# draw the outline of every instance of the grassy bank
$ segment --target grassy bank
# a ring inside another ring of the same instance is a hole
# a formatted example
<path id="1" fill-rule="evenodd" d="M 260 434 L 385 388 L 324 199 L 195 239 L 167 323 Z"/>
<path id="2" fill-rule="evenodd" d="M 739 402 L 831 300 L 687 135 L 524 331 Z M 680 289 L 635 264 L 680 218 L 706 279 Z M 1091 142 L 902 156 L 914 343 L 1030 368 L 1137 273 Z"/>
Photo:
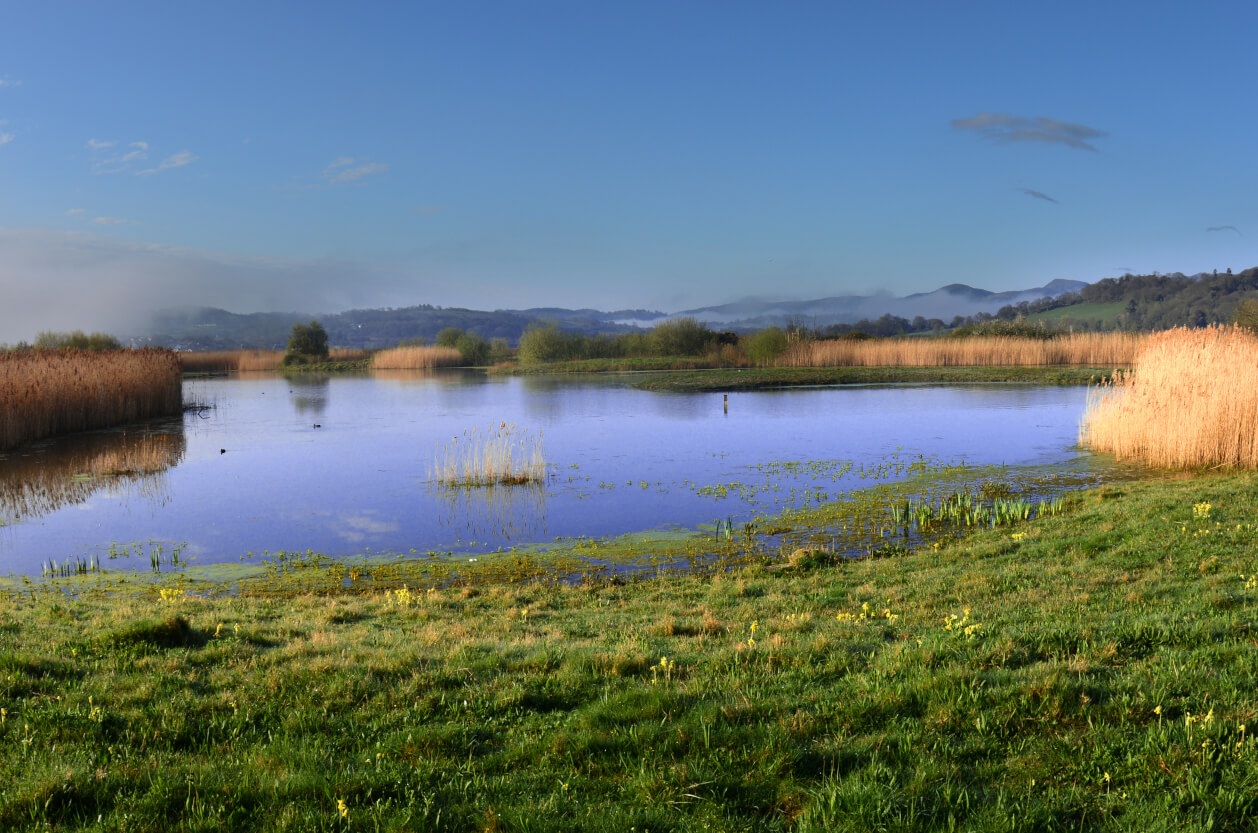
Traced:
<path id="1" fill-rule="evenodd" d="M 1258 817 L 1258 670 L 1253 661 L 1258 625 L 1258 498 L 1246 476 L 1200 476 L 1113 485 L 1070 497 L 1066 513 L 900 555 L 805 569 L 781 558 L 719 574 L 573 586 L 538 582 L 399 587 L 376 584 L 342 565 L 308 566 L 332 575 L 321 593 L 271 591 L 194 595 L 173 584 L 81 591 L 29 589 L 0 596 L 0 828 L 125 830 L 940 830 L 1250 830 Z"/>
<path id="2" fill-rule="evenodd" d="M 637 387 L 652 390 L 711 392 L 761 390 L 786 387 L 849 384 L 921 383 L 1016 383 L 1066 385 L 1095 384 L 1114 374 L 1115 368 L 1081 367 L 1027 367 L 993 366 L 989 367 L 844 367 L 822 368 L 767 367 L 736 370 L 697 370 L 692 372 L 654 375 L 636 382 Z"/>

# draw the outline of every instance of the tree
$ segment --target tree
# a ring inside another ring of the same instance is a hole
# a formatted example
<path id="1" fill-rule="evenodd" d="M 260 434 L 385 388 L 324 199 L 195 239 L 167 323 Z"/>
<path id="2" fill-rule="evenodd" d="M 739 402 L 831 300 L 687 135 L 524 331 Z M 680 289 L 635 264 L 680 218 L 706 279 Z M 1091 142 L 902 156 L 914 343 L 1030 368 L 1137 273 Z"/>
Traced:
<path id="1" fill-rule="evenodd" d="M 286 354 L 283 361 L 284 365 L 302 364 L 317 360 L 326 361 L 329 354 L 326 329 L 316 320 L 312 320 L 308 325 L 294 324 L 288 341 Z"/>

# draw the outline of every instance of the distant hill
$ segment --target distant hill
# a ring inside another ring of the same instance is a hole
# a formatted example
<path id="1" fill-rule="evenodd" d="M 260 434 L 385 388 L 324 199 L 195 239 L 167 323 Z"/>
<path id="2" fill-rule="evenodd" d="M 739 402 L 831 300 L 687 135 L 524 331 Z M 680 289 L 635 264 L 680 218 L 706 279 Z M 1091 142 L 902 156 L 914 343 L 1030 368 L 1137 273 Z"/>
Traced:
<path id="1" fill-rule="evenodd" d="M 751 298 L 725 304 L 670 313 L 640 309 L 611 311 L 551 307 L 487 311 L 427 305 L 399 308 L 352 310 L 333 314 L 289 313 L 235 313 L 215 308 L 166 309 L 156 314 L 147 333 L 136 335 L 136 341 L 188 349 L 283 349 L 293 324 L 317 318 L 327 330 L 331 344 L 348 347 L 377 348 L 393 346 L 403 340 L 421 338 L 431 342 L 442 329 L 454 327 L 476 333 L 486 339 L 503 338 L 513 345 L 531 324 L 554 321 L 561 329 L 589 334 L 625 332 L 648 328 L 674 317 L 695 317 L 715 328 L 743 332 L 791 324 L 817 328 L 888 316 L 917 317 L 946 320 L 978 314 L 994 314 L 1003 307 L 1078 291 L 1089 285 L 1078 281 L 1056 280 L 1040 288 L 998 293 L 958 284 L 900 298 L 888 294 L 837 296 L 805 301 L 783 301 Z"/>
<path id="2" fill-rule="evenodd" d="M 685 310 L 675 315 L 693 317 L 711 325 L 737 330 L 751 330 L 791 324 L 820 328 L 835 324 L 851 324 L 863 319 L 872 320 L 888 315 L 909 319 L 919 316 L 949 321 L 957 316 L 967 317 L 982 313 L 995 314 L 1003 307 L 1079 291 L 1089 285 L 1085 282 L 1059 279 L 1040 287 L 1017 291 L 993 292 L 960 284 L 951 284 L 927 293 L 918 293 L 899 298 L 886 294 L 867 296 L 846 295 L 801 301 L 768 301 L 760 299 L 748 299 L 726 304 Z"/>

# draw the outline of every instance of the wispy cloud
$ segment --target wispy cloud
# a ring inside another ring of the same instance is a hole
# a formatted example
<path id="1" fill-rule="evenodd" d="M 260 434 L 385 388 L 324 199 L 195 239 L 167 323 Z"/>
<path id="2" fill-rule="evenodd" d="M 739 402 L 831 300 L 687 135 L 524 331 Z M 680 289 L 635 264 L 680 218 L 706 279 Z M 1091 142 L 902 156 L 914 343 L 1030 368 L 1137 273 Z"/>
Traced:
<path id="1" fill-rule="evenodd" d="M 1050 202 L 1055 204 L 1059 204 L 1058 200 L 1042 192 L 1036 190 L 1025 188 L 1018 188 L 1017 190 L 1024 194 L 1033 198 Z"/>
<path id="2" fill-rule="evenodd" d="M 972 117 L 955 119 L 950 123 L 956 129 L 976 131 L 981 138 L 1003 143 L 1030 141 L 1065 145 L 1069 147 L 1097 152 L 1097 148 L 1089 142 L 1107 136 L 1106 132 L 1084 125 L 1075 124 L 1048 117 L 1029 118 L 1002 113 L 982 112 Z"/>
<path id="3" fill-rule="evenodd" d="M 123 218 L 108 216 L 100 216 L 92 219 L 90 222 L 97 225 L 116 225 L 128 223 L 129 221 Z"/>
<path id="4" fill-rule="evenodd" d="M 11 132 L 0 133 L 0 145 L 3 145 L 13 141 L 16 135 Z"/>
<path id="5" fill-rule="evenodd" d="M 86 146 L 89 150 L 97 151 L 109 148 L 117 145 L 116 141 L 99 140 L 92 138 L 87 141 Z"/>
<path id="6" fill-rule="evenodd" d="M 137 175 L 148 175 L 171 169 L 182 167 L 195 161 L 200 158 L 189 151 L 185 150 L 171 155 L 164 159 L 155 167 L 137 171 Z"/>
<path id="7" fill-rule="evenodd" d="M 1224 225 L 1220 226 L 1213 226 L 1206 229 L 1206 233 L 1217 232 L 1221 232 L 1230 231 L 1236 233 L 1237 235 L 1244 236 L 1242 232 L 1235 225 Z"/>
<path id="8" fill-rule="evenodd" d="M 7 87 L 17 87 L 22 85 L 22 80 L 13 80 L 6 77 L 4 78 L 0 78 L 0 88 Z"/>
<path id="9" fill-rule="evenodd" d="M 81 208 L 73 208 L 65 211 L 66 216 L 70 216 L 81 215 L 85 213 L 85 209 Z"/>
<path id="10" fill-rule="evenodd" d="M 352 157 L 342 156 L 329 163 L 319 175 L 331 183 L 339 183 L 356 182 L 368 176 L 387 172 L 389 168 L 388 164 L 370 162 L 365 159 L 357 159 Z"/>

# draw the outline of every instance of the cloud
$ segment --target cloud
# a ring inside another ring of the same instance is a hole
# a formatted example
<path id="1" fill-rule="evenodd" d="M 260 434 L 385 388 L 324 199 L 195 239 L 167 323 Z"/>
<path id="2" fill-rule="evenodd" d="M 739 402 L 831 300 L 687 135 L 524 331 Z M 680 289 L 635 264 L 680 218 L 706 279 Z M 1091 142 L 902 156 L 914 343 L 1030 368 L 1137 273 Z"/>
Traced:
<path id="1" fill-rule="evenodd" d="M 80 215 L 85 213 L 85 209 L 81 208 L 73 208 L 65 211 L 66 216 Z"/>
<path id="2" fill-rule="evenodd" d="M 355 182 L 371 175 L 387 172 L 389 168 L 388 164 L 370 162 L 364 159 L 358 159 L 342 156 L 334 160 L 325 167 L 320 176 L 332 183 Z"/>
<path id="3" fill-rule="evenodd" d="M 136 175 L 148 175 L 162 171 L 185 166 L 200 158 L 189 151 L 185 150 L 171 155 L 162 160 L 157 167 L 136 171 Z"/>
<path id="4" fill-rule="evenodd" d="M 990 113 L 982 112 L 972 117 L 955 119 L 951 123 L 955 129 L 978 131 L 979 136 L 1002 144 L 1011 142 L 1034 141 L 1056 144 L 1063 144 L 1069 147 L 1097 152 L 1097 148 L 1089 142 L 1109 134 L 1088 126 L 1070 123 L 1047 117 L 1030 118 L 1001 113 Z"/>
<path id="5" fill-rule="evenodd" d="M 0 133 L 0 145 L 6 144 L 14 140 L 15 134 L 8 132 Z"/>
<path id="6" fill-rule="evenodd" d="M 1235 233 L 1243 237 L 1243 233 L 1234 225 L 1223 225 L 1221 226 L 1213 226 L 1206 229 L 1206 233 L 1230 231 Z"/>
<path id="7" fill-rule="evenodd" d="M 117 225 L 129 222 L 128 220 L 121 218 L 109 216 L 100 216 L 92 219 L 90 222 L 97 225 Z"/>
<path id="8" fill-rule="evenodd" d="M 1026 188 L 1018 188 L 1017 190 L 1031 197 L 1041 200 L 1047 201 L 1055 204 L 1059 204 L 1059 201 L 1039 191 Z"/>
<path id="9" fill-rule="evenodd" d="M 106 149 L 112 147 L 117 144 L 115 141 L 98 140 L 93 138 L 88 140 L 86 147 L 94 151 Z"/>
<path id="10" fill-rule="evenodd" d="M 7 87 L 17 87 L 22 85 L 22 80 L 13 80 L 6 78 L 0 78 L 0 88 Z"/>

